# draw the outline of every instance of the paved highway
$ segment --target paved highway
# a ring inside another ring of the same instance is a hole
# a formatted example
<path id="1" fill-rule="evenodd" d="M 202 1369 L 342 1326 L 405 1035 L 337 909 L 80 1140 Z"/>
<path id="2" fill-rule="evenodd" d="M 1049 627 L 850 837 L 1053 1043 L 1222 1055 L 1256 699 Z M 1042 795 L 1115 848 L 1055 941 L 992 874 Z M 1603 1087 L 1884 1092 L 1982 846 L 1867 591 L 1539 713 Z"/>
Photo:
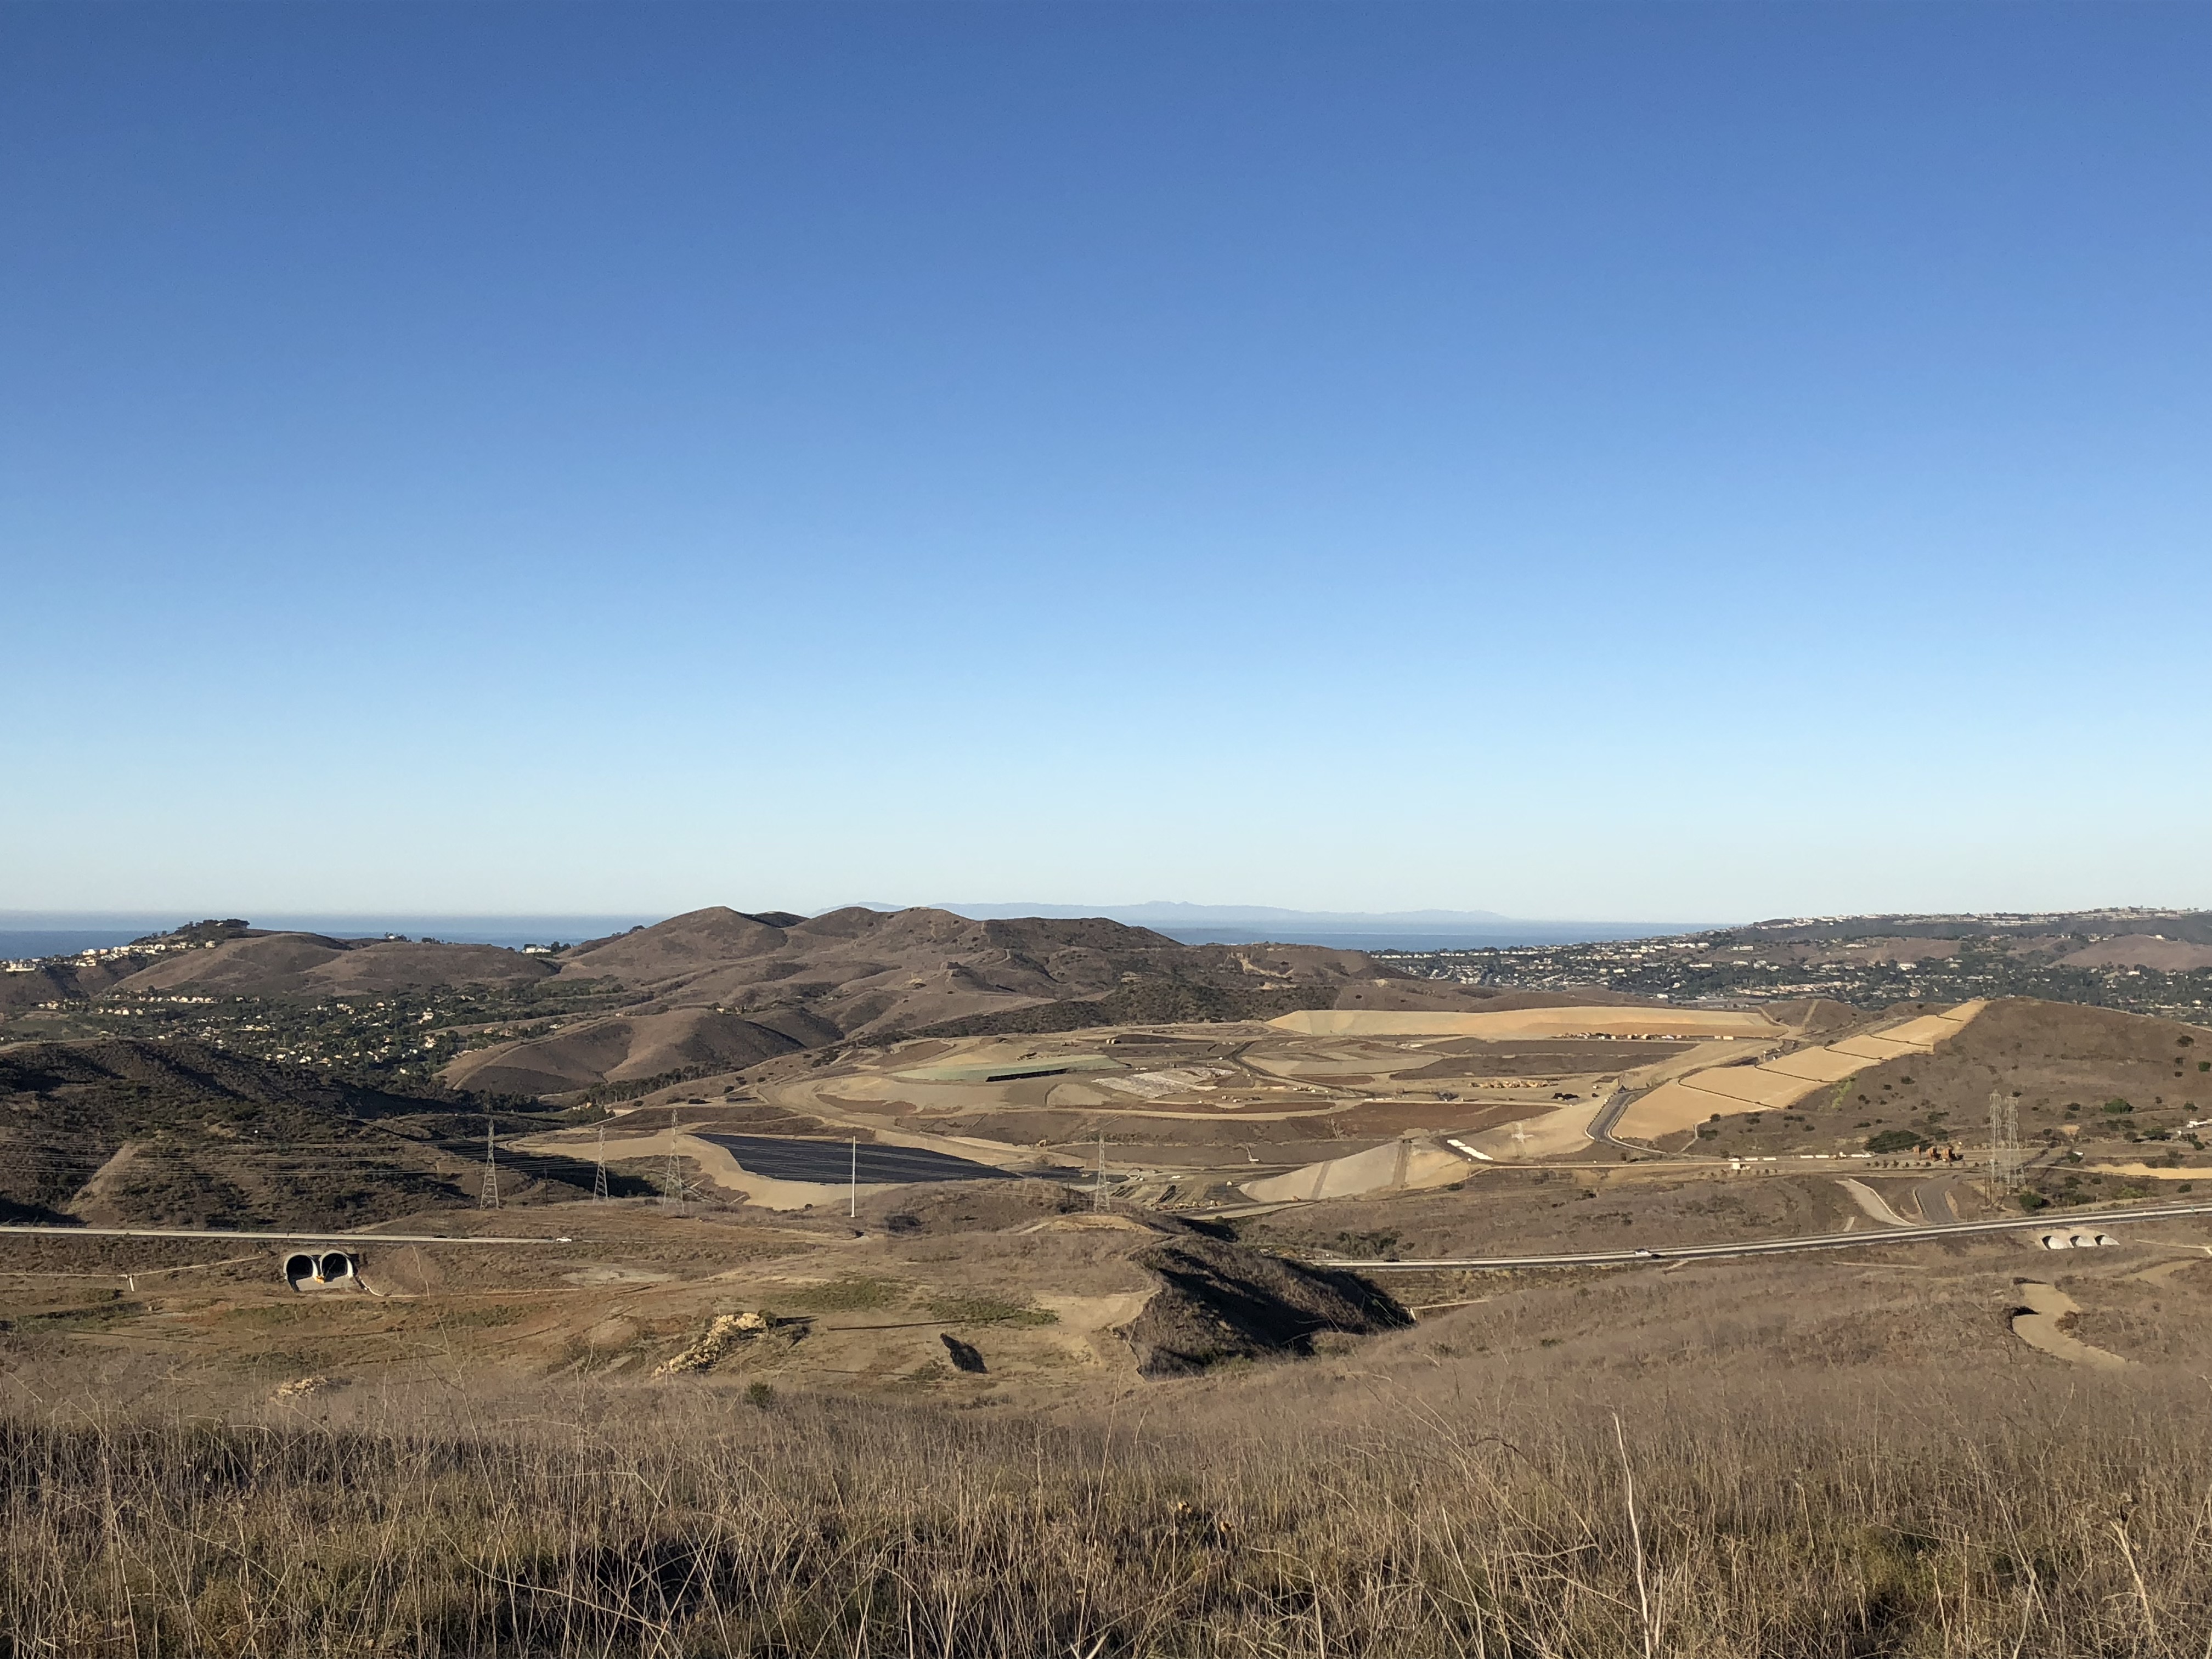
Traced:
<path id="1" fill-rule="evenodd" d="M 726 1148 L 746 1172 L 768 1179 L 843 1184 L 853 1178 L 854 1149 L 849 1142 L 693 1132 L 694 1138 Z M 858 1147 L 858 1182 L 866 1184 L 1010 1178 L 1008 1170 L 927 1149 L 864 1143 Z"/>
<path id="2" fill-rule="evenodd" d="M 2040 1218 L 2009 1218 L 1730 1243 L 1662 1247 L 1557 1255 L 1391 1261 L 1317 1258 L 1319 1265 L 1372 1272 L 1453 1269 L 1506 1269 L 1524 1267 L 1622 1264 L 1650 1261 L 1676 1261 L 1780 1254 L 1817 1249 L 1888 1244 L 2023 1230 L 2069 1229 L 2087 1225 L 2212 1215 L 2212 1202 L 2047 1213 Z"/>
<path id="3" fill-rule="evenodd" d="M 0 1224 L 0 1235 L 37 1235 L 76 1237 L 222 1238 L 293 1243 L 392 1243 L 518 1246 L 571 1243 L 570 1237 L 538 1237 L 398 1235 L 358 1231 L 320 1231 L 298 1232 L 214 1229 L 109 1228 L 30 1224 Z"/>

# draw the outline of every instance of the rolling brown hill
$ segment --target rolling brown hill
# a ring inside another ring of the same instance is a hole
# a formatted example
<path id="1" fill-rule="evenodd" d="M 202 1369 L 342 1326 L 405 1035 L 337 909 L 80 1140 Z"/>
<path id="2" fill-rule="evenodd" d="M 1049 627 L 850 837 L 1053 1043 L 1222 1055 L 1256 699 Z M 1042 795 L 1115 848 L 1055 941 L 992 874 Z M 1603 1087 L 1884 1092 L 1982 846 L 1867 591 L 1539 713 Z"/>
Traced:
<path id="1" fill-rule="evenodd" d="M 836 1005 L 829 1015 L 843 1032 L 854 1033 L 896 1012 L 902 1026 L 958 1017 L 1009 996 L 1044 1001 L 1111 988 L 1125 972 L 1161 972 L 1164 957 L 1178 957 L 1190 950 L 1157 933 L 1098 919 L 975 921 L 927 908 L 884 913 L 854 907 L 779 926 L 770 920 L 714 906 L 565 952 L 560 973 L 565 980 L 613 980 L 672 1006 L 722 1006 L 738 1010 L 830 1000 Z"/>
<path id="2" fill-rule="evenodd" d="M 1371 988 L 1377 981 L 1429 989 L 1357 951 L 1304 945 L 1185 945 L 1152 931 L 1101 919 L 972 920 L 924 907 L 888 913 L 853 907 L 808 919 L 753 916 L 716 907 L 574 948 L 562 955 L 560 977 L 566 981 L 611 981 L 643 992 L 658 1006 L 709 1006 L 743 1013 L 803 1005 L 848 1036 L 915 1029 L 1001 1008 L 1103 994 L 1124 984 L 1157 976 L 1224 988 Z"/>
<path id="3" fill-rule="evenodd" d="M 2135 933 L 2095 942 L 2058 958 L 2060 967 L 2143 967 L 2167 972 L 2183 972 L 2212 967 L 2212 945 L 2153 934 Z"/>
<path id="4" fill-rule="evenodd" d="M 361 1224 L 444 1204 L 475 1204 L 484 1116 L 465 1099 L 429 1099 L 341 1080 L 314 1068 L 249 1058 L 195 1042 L 117 1040 L 22 1044 L 0 1051 L 0 1220 L 240 1226 Z M 501 1196 L 512 1203 L 589 1191 L 589 1166 L 545 1158 L 518 1161 L 507 1173 Z M 524 1127 L 538 1121 L 525 1114 L 501 1113 L 503 1127 Z"/>
<path id="5" fill-rule="evenodd" d="M 41 961 L 27 971 L 0 973 L 0 1016 L 21 1012 L 47 1002 L 76 1000 L 97 996 L 137 969 L 137 965 L 127 959 L 109 962 L 57 958 Z"/>
<path id="6" fill-rule="evenodd" d="M 693 1008 L 591 1020 L 545 1037 L 469 1052 L 444 1069 L 442 1077 L 453 1086 L 524 1095 L 556 1094 L 604 1081 L 618 1083 L 704 1066 L 735 1070 L 782 1054 L 837 1038 L 834 1027 L 810 1028 L 800 1011 L 780 1011 L 785 1030 L 711 1009 Z"/>
<path id="7" fill-rule="evenodd" d="M 557 982 L 613 984 L 640 994 L 639 1006 L 531 1039 L 462 1055 L 443 1075 L 457 1085 L 543 1093 L 662 1075 L 702 1064 L 745 1065 L 787 1049 L 1067 1009 L 1059 1025 L 1091 1024 L 1133 996 L 1159 1018 L 1233 1018 L 1247 1001 L 1273 1014 L 1284 1001 L 1304 1006 L 1489 1006 L 1481 990 L 1413 979 L 1382 967 L 1362 952 L 1305 945 L 1184 945 L 1158 933 L 1102 919 L 972 920 L 928 908 L 886 913 L 854 907 L 810 918 L 710 908 L 574 948 L 562 956 Z"/>
<path id="8" fill-rule="evenodd" d="M 313 1001 L 410 991 L 536 991 L 563 1000 L 574 991 L 599 1004 L 590 1014 L 552 1014 L 526 1036 L 461 1054 L 443 1073 L 449 1084 L 538 1095 L 712 1068 L 736 1069 L 793 1049 L 992 1021 L 1060 1030 L 1103 1023 L 1267 1018 L 1294 1007 L 1453 1008 L 1495 1006 L 1496 991 L 1412 977 L 1354 951 L 1310 945 L 1185 945 L 1154 931 L 1099 918 L 974 920 L 926 907 L 888 913 L 854 906 L 813 917 L 709 907 L 547 956 L 491 946 L 398 939 L 346 940 L 307 933 L 257 930 L 242 921 L 201 924 L 149 943 L 146 953 L 9 976 L 17 1002 L 173 994 Z"/>
<path id="9" fill-rule="evenodd" d="M 398 940 L 348 941 L 304 933 L 259 933 L 165 956 L 105 988 L 124 993 L 191 991 L 199 994 L 265 997 L 318 997 L 379 994 L 417 988 L 466 985 L 517 987 L 536 982 L 556 971 L 551 960 L 493 945 Z"/>

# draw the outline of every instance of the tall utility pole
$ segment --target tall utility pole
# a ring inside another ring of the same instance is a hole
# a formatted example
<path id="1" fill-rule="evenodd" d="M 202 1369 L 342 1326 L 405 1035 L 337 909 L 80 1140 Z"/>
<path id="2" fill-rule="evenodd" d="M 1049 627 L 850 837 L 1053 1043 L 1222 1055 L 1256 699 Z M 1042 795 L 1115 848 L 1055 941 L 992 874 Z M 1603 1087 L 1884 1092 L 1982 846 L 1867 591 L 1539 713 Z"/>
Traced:
<path id="1" fill-rule="evenodd" d="M 499 1209 L 501 1205 L 495 1152 L 495 1121 L 493 1115 L 487 1114 L 486 1160 L 484 1178 L 480 1198 L 480 1208 Z"/>
<path id="2" fill-rule="evenodd" d="M 608 1201 L 609 1194 L 605 1154 L 605 1132 L 603 1126 L 599 1127 L 592 1199 L 597 1202 Z"/>
<path id="3" fill-rule="evenodd" d="M 1093 1206 L 1094 1211 L 1103 1210 L 1105 1193 L 1105 1159 L 1103 1127 L 1098 1133 L 1097 1170 Z"/>
<path id="4" fill-rule="evenodd" d="M 677 1144 L 679 1129 L 678 1110 L 671 1106 L 670 1150 L 665 1175 L 664 1206 L 680 1215 L 683 1212 L 684 1184 Z"/>
<path id="5" fill-rule="evenodd" d="M 2011 1097 L 2002 1091 L 1992 1093 L 1990 1103 L 1990 1160 L 1992 1179 L 2001 1186 L 2015 1179 L 2021 1165 L 2018 1145 L 2017 1109 Z"/>
<path id="6" fill-rule="evenodd" d="M 848 1193 L 848 1218 L 857 1218 L 857 1137 L 854 1137 L 851 1143 L 851 1159 Z"/>

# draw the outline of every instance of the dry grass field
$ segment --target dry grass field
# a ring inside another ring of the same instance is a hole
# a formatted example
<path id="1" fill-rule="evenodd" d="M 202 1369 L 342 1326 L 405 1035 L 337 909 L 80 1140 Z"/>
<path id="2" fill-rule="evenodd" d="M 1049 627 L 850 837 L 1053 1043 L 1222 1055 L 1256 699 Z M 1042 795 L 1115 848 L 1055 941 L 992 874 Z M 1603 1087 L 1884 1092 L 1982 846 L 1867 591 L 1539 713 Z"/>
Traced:
<path id="1" fill-rule="evenodd" d="M 1420 1376 L 1346 1358 L 1333 1366 L 1207 1378 L 1078 1413 L 1022 1414 L 690 1386 L 630 1389 L 552 1383 L 495 1395 L 380 1389 L 211 1411 L 48 1404 L 0 1421 L 0 1654 L 281 1656 L 704 1655 L 1088 1656 L 1710 1656 L 1716 1659 L 1827 1659 L 1835 1655 L 2199 1656 L 2212 1624 L 2212 1462 L 2202 1429 L 2202 1378 L 2164 1372 L 2085 1381 L 2056 1369 L 1790 1371 L 1709 1365 L 1640 1377 L 1555 1371 L 1540 1389 L 1516 1370 L 1436 1362 Z"/>
<path id="2" fill-rule="evenodd" d="M 589 1173 L 603 1127 L 618 1195 L 682 1169 L 684 1205 L 566 1199 L 542 1176 L 518 1209 L 478 1210 L 454 1139 L 447 1197 L 357 1236 L 356 1276 L 302 1292 L 255 1241 L 9 1236 L 0 1257 L 0 1656 L 1384 1656 L 2205 1659 L 2212 1631 L 2212 1231 L 2197 1218 L 2103 1224 L 2111 1245 L 2051 1251 L 2030 1231 L 1899 1241 L 1902 1223 L 2022 1215 L 2194 1188 L 2199 1111 L 2209 1032 L 2133 1016 L 2012 1002 L 1921 1051 L 1875 1060 L 1785 1111 L 1734 1113 L 1644 1148 L 1590 1139 L 1607 1102 L 1728 1060 L 1790 1059 L 1845 1036 L 1810 1006 L 1753 1042 L 1613 1026 L 1649 1015 L 1553 1007 L 1504 1031 L 1305 1030 L 1306 1020 L 962 1036 L 824 1051 L 666 1086 L 605 1124 L 519 1113 L 508 1153 Z M 290 1073 L 203 1070 L 173 1101 L 124 1078 L 33 1080 L 10 1098 L 12 1146 L 83 1139 L 106 1176 L 36 1195 L 55 1218 L 132 1215 L 117 1158 L 195 1171 L 218 1142 L 237 1179 L 416 1121 L 422 1102 L 317 1096 Z M 1620 1249 L 1836 1233 L 1856 1242 L 1821 1254 L 1474 1272 L 1390 1268 L 1389 1259 Z M 1917 1152 L 1866 1153 L 1870 1136 L 1941 1140 L 2010 1099 L 2031 1164 L 2016 1182 Z M 953 1155 L 1012 1176 L 838 1187 L 849 1140 L 884 1159 Z M 1316 1200 L 1255 1202 L 1267 1183 L 1323 1164 L 1349 1173 Z M 531 1237 L 523 1247 L 380 1243 L 377 1231 Z M 799 1160 L 813 1174 L 772 1182 L 742 1160 Z"/>
<path id="3" fill-rule="evenodd" d="M 1092 1215 L 1039 1182 L 959 1187 L 882 1201 L 840 1238 L 827 1221 L 705 1222 L 626 1212 L 571 1249 L 447 1255 L 432 1282 L 295 1297 L 252 1259 L 105 1295 L 56 1279 L 0 1346 L 0 1655 L 1104 1655 L 1921 1656 L 2190 1656 L 2212 1628 L 2212 1450 L 2202 1415 L 2212 1342 L 2212 1259 L 2193 1220 L 2118 1227 L 2119 1248 L 2052 1255 L 2017 1235 L 1809 1257 L 1492 1273 L 1391 1273 L 1384 1282 L 1419 1318 L 1395 1330 L 1235 1272 L 1246 1257 L 1139 1213 Z M 1643 1218 L 1723 1236 L 1833 1222 L 1834 1183 L 1778 1178 L 1716 1194 L 1685 1185 L 1592 1200 L 1564 1171 L 1520 1186 L 1399 1199 L 1402 1224 L 1443 1234 L 1491 1206 L 1528 1232 L 1587 1237 L 1616 1221 L 1601 1206 L 1657 1205 Z M 1270 1297 L 1285 1328 L 1310 1310 L 1304 1343 L 1144 1373 L 1134 1355 Z M 2119 1363 L 2075 1365 L 2021 1340 L 2032 1279 L 2081 1309 L 2068 1329 Z M 1307 1248 L 1391 1216 L 1382 1200 L 1279 1211 L 1246 1231 Z M 738 1309 L 766 1310 L 766 1330 L 716 1340 Z M 582 1236 L 590 1206 L 530 1212 Z M 20 1274 L 0 1291 L 20 1310 L 33 1299 Z"/>

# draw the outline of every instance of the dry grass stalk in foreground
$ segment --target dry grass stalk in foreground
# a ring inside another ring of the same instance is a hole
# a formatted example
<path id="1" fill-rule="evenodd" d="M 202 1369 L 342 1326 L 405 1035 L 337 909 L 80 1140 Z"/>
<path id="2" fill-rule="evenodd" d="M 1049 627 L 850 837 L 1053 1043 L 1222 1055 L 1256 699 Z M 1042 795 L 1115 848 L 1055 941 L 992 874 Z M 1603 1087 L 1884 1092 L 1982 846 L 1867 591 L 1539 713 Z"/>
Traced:
<path id="1" fill-rule="evenodd" d="M 2002 1389 L 1938 1377 L 1662 1387 L 1623 1402 L 1571 1395 L 1473 1401 L 1449 1422 L 1381 1391 L 1358 1408 L 1272 1402 L 1265 1381 L 1140 1401 L 1176 1427 L 1054 1426 L 1005 1416 L 863 1402 L 780 1403 L 763 1411 L 693 1387 L 510 1399 L 454 1417 L 397 1397 L 345 1402 L 351 1421 L 319 1423 L 284 1407 L 233 1422 L 14 1416 L 0 1428 L 0 1654 L 267 1655 L 1218 1656 L 2179 1656 L 2202 1659 L 2212 1619 L 2212 1475 L 2197 1383 L 2151 1376 L 2087 1387 L 2011 1375 Z"/>

